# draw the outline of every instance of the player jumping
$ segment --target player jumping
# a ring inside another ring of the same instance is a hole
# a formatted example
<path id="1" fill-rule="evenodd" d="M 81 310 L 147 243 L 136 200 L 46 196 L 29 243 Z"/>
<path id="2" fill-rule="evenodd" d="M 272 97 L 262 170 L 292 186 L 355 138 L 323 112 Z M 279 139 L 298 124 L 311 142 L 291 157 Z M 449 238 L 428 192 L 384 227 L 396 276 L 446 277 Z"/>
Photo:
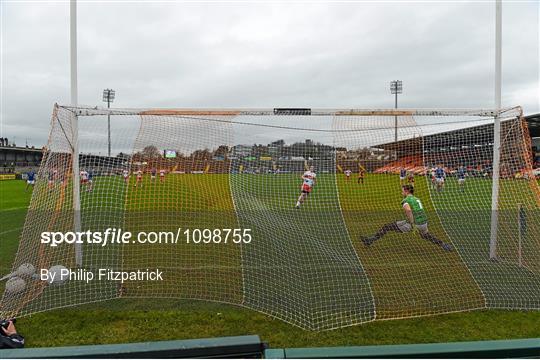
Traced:
<path id="1" fill-rule="evenodd" d="M 387 232 L 392 231 L 403 233 L 409 232 L 414 229 L 418 231 L 421 238 L 428 240 L 441 247 L 446 251 L 452 251 L 453 249 L 452 245 L 448 244 L 437 238 L 428 231 L 427 217 L 422 204 L 420 200 L 414 196 L 414 187 L 410 185 L 402 185 L 402 194 L 404 198 L 401 203 L 406 216 L 406 220 L 397 221 L 384 225 L 378 232 L 371 236 L 367 237 L 361 237 L 361 239 L 366 246 L 370 246 L 377 240 L 384 236 Z"/>
<path id="2" fill-rule="evenodd" d="M 299 209 L 302 204 L 309 195 L 315 185 L 316 181 L 316 174 L 314 171 L 314 167 L 310 166 L 309 170 L 305 172 L 302 176 L 303 182 L 301 188 L 301 193 L 296 204 L 296 208 Z"/>

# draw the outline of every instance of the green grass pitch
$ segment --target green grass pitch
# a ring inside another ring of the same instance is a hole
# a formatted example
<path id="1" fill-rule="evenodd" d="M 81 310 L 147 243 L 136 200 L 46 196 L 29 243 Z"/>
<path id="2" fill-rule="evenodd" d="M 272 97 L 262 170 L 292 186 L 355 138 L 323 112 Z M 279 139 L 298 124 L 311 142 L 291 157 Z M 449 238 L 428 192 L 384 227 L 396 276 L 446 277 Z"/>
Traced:
<path id="1" fill-rule="evenodd" d="M 484 310 L 411 319 L 376 322 L 325 332 L 305 331 L 260 313 L 236 306 L 204 301 L 165 299 L 122 299 L 41 313 L 19 319 L 19 329 L 28 339 L 28 346 L 51 346 L 160 340 L 251 334 L 256 333 L 273 346 L 288 347 L 413 343 L 540 337 L 540 312 L 532 312 Z M 408 316 L 407 310 L 425 312 L 480 307 L 481 299 L 466 270 L 461 264 L 457 255 L 440 253 L 436 247 L 411 234 L 406 236 L 390 235 L 372 248 L 365 248 L 358 243 L 354 245 L 373 282 L 375 296 L 387 300 L 377 304 L 380 317 Z M 113 184 L 98 177 L 93 193 L 82 193 L 83 209 L 92 207 L 96 198 L 109 199 L 112 208 L 126 206 L 136 209 L 147 206 L 149 211 L 168 212 L 187 209 L 197 212 L 197 226 L 215 228 L 227 226 L 237 221 L 236 216 L 249 224 L 249 211 L 258 204 L 288 217 L 297 216 L 300 227 L 303 215 L 295 215 L 294 204 L 298 195 L 298 182 L 279 174 L 281 183 L 267 181 L 267 175 L 251 175 L 250 181 L 261 182 L 260 191 L 251 198 L 245 197 L 236 207 L 247 211 L 244 216 L 234 213 L 230 193 L 241 194 L 243 189 L 248 188 L 247 180 L 217 181 L 222 175 L 190 175 L 168 176 L 166 184 L 153 184 L 145 177 L 145 188 L 129 190 L 129 194 L 115 195 L 128 201 L 123 204 L 116 203 L 110 189 L 125 189 L 120 179 Z M 349 183 L 338 174 L 336 190 L 334 176 L 322 176 L 316 190 L 301 211 L 319 217 L 321 208 L 337 210 L 329 215 L 336 216 L 341 208 L 343 214 L 341 226 L 332 217 L 325 219 L 334 233 L 345 229 L 354 240 L 362 233 L 375 231 L 382 223 L 401 217 L 399 183 L 395 176 L 368 175 L 365 185 L 357 185 L 354 178 Z M 0 186 L 1 225 L 0 230 L 0 272 L 9 273 L 31 195 L 24 191 L 23 181 L 1 181 Z M 431 230 L 442 238 L 446 236 L 434 211 L 434 202 L 438 210 L 451 203 L 458 196 L 476 196 L 474 204 L 481 209 L 488 205 L 490 184 L 479 180 L 469 182 L 465 194 L 459 194 L 450 180 L 444 194 L 430 196 L 424 178 L 417 178 L 417 194 L 427 207 Z M 218 301 L 237 302 L 241 284 L 233 282 L 236 277 L 230 262 L 237 256 L 237 248 L 229 247 L 218 260 L 230 268 L 202 282 L 192 273 L 193 283 L 185 282 L 186 287 L 222 283 L 223 278 L 234 279 L 225 288 L 211 287 L 212 291 L 200 296 Z M 142 229 L 150 226 L 141 214 L 133 211 L 130 225 Z M 435 284 L 417 282 L 413 274 L 424 277 L 435 272 L 442 274 Z M 147 248 L 133 248 L 132 260 L 134 265 L 147 255 Z M 158 225 L 164 228 L 178 224 L 178 218 L 164 216 Z M 202 267 L 207 265 L 205 248 L 197 247 L 195 251 Z M 169 297 L 181 296 L 188 289 L 177 288 Z M 369 220 L 360 225 L 357 220 L 360 213 Z M 177 260 L 155 256 L 165 264 Z M 411 274 L 410 278 L 399 278 L 397 274 Z M 286 230 L 273 229 L 279 236 Z M 142 296 L 152 288 L 139 290 Z M 394 266 L 381 266 L 381 260 Z M 223 214 L 216 223 L 216 212 Z M 45 322 L 50 331 L 42 331 Z M 274 196 L 279 188 L 280 197 Z M 193 219 L 186 218 L 186 225 Z M 432 299 L 444 299 L 437 303 Z M 271 183 L 278 187 L 272 190 Z M 466 228 L 461 231 L 474 231 Z"/>

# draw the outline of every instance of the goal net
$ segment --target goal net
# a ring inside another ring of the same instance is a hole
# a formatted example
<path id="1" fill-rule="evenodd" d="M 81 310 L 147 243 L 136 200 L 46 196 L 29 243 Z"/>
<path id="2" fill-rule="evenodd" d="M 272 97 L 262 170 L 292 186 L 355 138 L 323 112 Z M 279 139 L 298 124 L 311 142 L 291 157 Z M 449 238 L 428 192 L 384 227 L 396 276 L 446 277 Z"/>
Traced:
<path id="1" fill-rule="evenodd" d="M 533 175 L 530 139 L 520 108 L 500 110 L 354 110 L 277 109 L 244 110 L 167 110 L 107 109 L 102 108 L 54 106 L 49 137 L 11 272 L 5 279 L 0 309 L 2 317 L 22 316 L 46 310 L 118 298 L 166 298 L 211 301 L 245 306 L 309 330 L 327 330 L 375 320 L 415 317 L 484 308 L 540 309 L 540 188 Z M 502 119 L 499 174 L 493 174 L 494 115 Z M 496 232 L 491 232 L 493 178 L 499 178 Z M 402 185 L 412 186 L 414 199 L 405 195 Z M 403 200 L 412 208 L 410 220 L 404 211 Z M 496 257 L 490 257 L 490 242 L 495 244 Z"/>

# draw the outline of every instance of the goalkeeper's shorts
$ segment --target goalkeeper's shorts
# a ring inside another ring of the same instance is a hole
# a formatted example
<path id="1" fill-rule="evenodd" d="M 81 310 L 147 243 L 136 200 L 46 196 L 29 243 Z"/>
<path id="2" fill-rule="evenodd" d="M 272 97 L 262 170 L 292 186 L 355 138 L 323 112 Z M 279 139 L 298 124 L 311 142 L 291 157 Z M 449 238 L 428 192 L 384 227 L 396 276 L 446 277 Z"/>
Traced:
<path id="1" fill-rule="evenodd" d="M 405 220 L 401 220 L 403 221 L 397 221 L 396 224 L 399 230 L 404 233 L 412 231 L 413 229 L 412 225 L 407 221 Z M 419 230 L 419 232 L 423 234 L 428 233 L 428 227 L 427 223 L 423 223 L 425 224 L 417 224 L 413 225 Z"/>

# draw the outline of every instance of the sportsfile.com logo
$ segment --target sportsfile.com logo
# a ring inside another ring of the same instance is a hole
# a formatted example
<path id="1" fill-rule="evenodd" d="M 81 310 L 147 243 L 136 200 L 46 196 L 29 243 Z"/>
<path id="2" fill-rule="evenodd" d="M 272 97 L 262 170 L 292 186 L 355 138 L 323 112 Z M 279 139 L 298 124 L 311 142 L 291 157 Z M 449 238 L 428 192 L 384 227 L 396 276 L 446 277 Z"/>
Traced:
<path id="1" fill-rule="evenodd" d="M 131 232 L 120 229 L 113 228 L 109 228 L 102 232 L 101 231 L 55 232 L 41 232 L 41 243 L 54 247 L 64 244 L 89 244 L 101 246 L 105 246 L 113 244 L 121 245 L 136 244 L 176 244 L 180 243 L 193 244 L 249 244 L 252 240 L 251 229 L 242 229 L 238 228 L 232 229 L 186 229 L 178 228 L 176 232 L 164 231 L 138 232 L 135 237 Z"/>

